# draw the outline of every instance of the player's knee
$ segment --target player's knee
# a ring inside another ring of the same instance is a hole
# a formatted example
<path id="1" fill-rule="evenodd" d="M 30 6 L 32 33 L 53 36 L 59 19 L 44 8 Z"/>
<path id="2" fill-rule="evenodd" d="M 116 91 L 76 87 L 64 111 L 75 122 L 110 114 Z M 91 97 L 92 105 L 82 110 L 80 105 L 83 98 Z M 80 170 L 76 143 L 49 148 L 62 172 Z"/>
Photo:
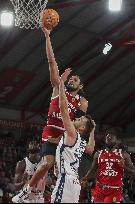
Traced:
<path id="1" fill-rule="evenodd" d="M 47 156 L 44 158 L 46 167 L 47 169 L 48 170 L 54 166 L 55 161 L 55 157 L 51 155 L 50 157 L 50 155 L 48 156 Z"/>
<path id="2" fill-rule="evenodd" d="M 39 170 L 42 172 L 45 172 L 47 168 L 46 165 L 47 164 L 43 164 L 40 168 Z"/>
<path id="3" fill-rule="evenodd" d="M 40 170 L 43 172 L 45 172 L 49 170 L 53 165 L 53 162 L 45 162 L 47 163 L 42 165 Z"/>

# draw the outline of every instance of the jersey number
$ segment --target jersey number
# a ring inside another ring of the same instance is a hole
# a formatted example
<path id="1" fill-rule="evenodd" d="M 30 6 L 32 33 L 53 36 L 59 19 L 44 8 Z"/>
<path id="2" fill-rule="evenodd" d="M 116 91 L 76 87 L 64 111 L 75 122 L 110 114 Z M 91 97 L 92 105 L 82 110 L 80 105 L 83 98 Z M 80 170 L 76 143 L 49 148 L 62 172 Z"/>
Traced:
<path id="1" fill-rule="evenodd" d="M 112 170 L 113 163 L 112 162 L 108 163 L 110 162 L 106 162 L 106 170 Z"/>

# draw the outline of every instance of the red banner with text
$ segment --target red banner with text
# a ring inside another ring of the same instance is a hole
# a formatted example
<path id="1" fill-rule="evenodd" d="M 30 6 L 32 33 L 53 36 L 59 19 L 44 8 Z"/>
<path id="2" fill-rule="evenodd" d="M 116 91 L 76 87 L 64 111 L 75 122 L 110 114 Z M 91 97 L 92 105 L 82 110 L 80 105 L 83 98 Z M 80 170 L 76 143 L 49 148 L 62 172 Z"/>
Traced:
<path id="1" fill-rule="evenodd" d="M 43 126 L 42 124 L 33 122 L 29 123 L 31 122 L 22 121 L 12 120 L 4 119 L 0 119 L 0 128 L 9 129 L 31 129 L 35 128 L 39 130 L 41 130 Z"/>

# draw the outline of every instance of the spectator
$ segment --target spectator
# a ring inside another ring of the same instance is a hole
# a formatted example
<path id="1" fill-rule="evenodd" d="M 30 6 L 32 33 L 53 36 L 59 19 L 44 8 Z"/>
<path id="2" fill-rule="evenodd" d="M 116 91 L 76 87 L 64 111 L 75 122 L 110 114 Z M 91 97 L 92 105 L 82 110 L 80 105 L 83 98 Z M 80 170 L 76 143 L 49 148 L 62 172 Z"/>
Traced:
<path id="1" fill-rule="evenodd" d="M 3 191 L 0 187 L 0 203 L 3 203 Z"/>

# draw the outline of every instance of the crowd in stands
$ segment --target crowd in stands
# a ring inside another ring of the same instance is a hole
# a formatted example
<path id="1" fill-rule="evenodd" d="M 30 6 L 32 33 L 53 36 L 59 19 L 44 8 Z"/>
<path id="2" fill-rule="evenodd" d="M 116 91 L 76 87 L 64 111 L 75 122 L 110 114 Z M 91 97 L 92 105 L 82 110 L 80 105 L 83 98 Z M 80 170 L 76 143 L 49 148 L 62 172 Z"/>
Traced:
<path id="1" fill-rule="evenodd" d="M 3 201 L 3 203 L 10 202 L 11 202 L 11 198 L 15 191 L 15 188 L 13 184 L 14 176 L 14 172 L 17 161 L 21 159 L 25 150 L 24 148 L 23 141 L 20 141 L 23 143 L 18 144 L 16 139 L 13 137 L 12 133 L 5 134 L 1 133 L 0 134 L 0 159 L 1 157 L 0 164 L 0 197 Z"/>
<path id="2" fill-rule="evenodd" d="M 15 168 L 17 161 L 22 160 L 26 155 L 26 150 L 28 145 L 32 138 L 31 139 L 30 135 L 25 137 L 21 137 L 21 139 L 17 140 L 12 133 L 5 134 L 1 133 L 0 134 L 0 203 L 11 203 L 11 199 L 14 194 L 15 196 L 15 188 L 13 182 L 14 178 Z M 129 203 L 130 202 L 134 200 L 135 200 L 135 180 L 132 178 L 128 177 L 124 179 L 124 192 L 125 198 L 124 196 L 123 202 Z M 51 193 L 55 185 L 56 179 L 55 175 L 54 177 L 53 169 L 52 168 L 48 174 L 48 178 L 45 193 L 45 203 L 50 203 Z M 89 184 L 88 185 L 85 189 L 82 189 L 80 199 L 80 203 L 86 203 L 90 202 L 91 198 L 90 190 L 93 184 L 94 184 L 94 180 L 90 180 Z M 86 165 L 87 170 L 89 165 L 90 167 L 89 161 L 91 161 L 91 159 L 86 155 L 84 155 L 82 163 L 83 168 L 81 169 L 81 164 L 80 167 L 80 172 L 84 174 L 86 173 L 81 170 L 83 169 L 84 171 L 84 165 Z M 131 155 L 134 163 L 135 155 Z M 104 145 L 102 144 L 100 143 L 100 145 Z M 80 175 L 81 177 L 84 175 Z"/>

